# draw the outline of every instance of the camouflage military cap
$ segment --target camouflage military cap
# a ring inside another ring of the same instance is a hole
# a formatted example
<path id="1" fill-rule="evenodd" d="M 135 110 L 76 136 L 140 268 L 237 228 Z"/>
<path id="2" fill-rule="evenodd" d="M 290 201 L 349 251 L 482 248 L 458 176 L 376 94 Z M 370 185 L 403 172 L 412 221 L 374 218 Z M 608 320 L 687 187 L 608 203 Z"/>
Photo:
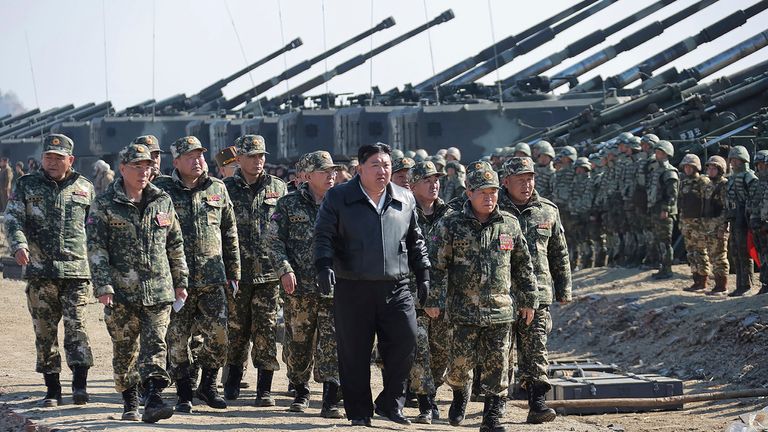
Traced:
<path id="1" fill-rule="evenodd" d="M 712 156 L 707 160 L 706 164 L 707 166 L 712 165 L 717 167 L 720 169 L 721 175 L 725 173 L 727 169 L 727 164 L 724 158 L 718 155 L 714 155 L 716 156 Z"/>
<path id="2" fill-rule="evenodd" d="M 646 134 L 641 137 L 641 142 L 645 142 L 649 144 L 653 147 L 659 140 L 658 136 L 654 134 Z"/>
<path id="3" fill-rule="evenodd" d="M 466 178 L 466 188 L 469 190 L 476 190 L 488 188 L 500 188 L 498 174 L 493 169 L 490 163 L 482 161 L 472 162 L 468 167 Z"/>
<path id="4" fill-rule="evenodd" d="M 444 174 L 438 170 L 436 166 L 433 162 L 429 161 L 425 161 L 417 163 L 412 167 L 410 172 L 411 176 L 410 181 L 411 184 L 415 184 L 421 180 L 433 176 L 443 176 Z"/>
<path id="5" fill-rule="evenodd" d="M 173 158 L 175 159 L 186 153 L 196 150 L 201 150 L 204 152 L 208 150 L 202 146 L 202 145 L 198 138 L 194 136 L 188 136 L 177 139 L 170 147 L 171 153 Z"/>
<path id="6" fill-rule="evenodd" d="M 416 162 L 414 159 L 406 157 L 395 159 L 392 163 L 392 173 L 407 169 L 411 169 L 415 166 Z"/>
<path id="7" fill-rule="evenodd" d="M 145 135 L 137 137 L 132 143 L 138 144 L 142 144 L 149 148 L 150 152 L 161 151 L 158 138 L 153 135 Z"/>
<path id="8" fill-rule="evenodd" d="M 760 162 L 764 163 L 768 163 L 768 150 L 760 150 L 755 154 L 754 158 L 754 162 L 756 163 Z"/>
<path id="9" fill-rule="evenodd" d="M 750 159 L 749 153 L 745 146 L 735 146 L 730 149 L 728 156 L 728 159 L 738 159 L 744 162 L 749 163 Z"/>
<path id="10" fill-rule="evenodd" d="M 528 173 L 535 173 L 533 160 L 529 157 L 513 157 L 504 162 L 502 170 L 504 176 L 511 176 L 523 174 Z"/>
<path id="11" fill-rule="evenodd" d="M 216 155 L 214 159 L 218 167 L 222 168 L 236 161 L 237 151 L 236 147 L 231 146 L 225 148 L 218 153 Z"/>
<path id="12" fill-rule="evenodd" d="M 685 155 L 680 163 L 680 167 L 682 167 L 686 165 L 690 165 L 694 167 L 699 171 L 701 171 L 701 162 L 698 156 L 690 153 Z"/>
<path id="13" fill-rule="evenodd" d="M 575 161 L 578 156 L 578 154 L 575 148 L 571 146 L 564 146 L 560 151 L 558 155 L 561 157 L 567 157 L 571 159 L 573 161 Z"/>
<path id="14" fill-rule="evenodd" d="M 72 156 L 74 144 L 70 138 L 62 134 L 49 134 L 43 138 L 43 154 L 48 153 L 53 153 L 65 156 Z"/>
<path id="15" fill-rule="evenodd" d="M 259 135 L 245 135 L 235 140 L 235 145 L 238 149 L 238 153 L 241 155 L 269 154 L 266 150 L 266 146 L 264 138 Z"/>
<path id="16" fill-rule="evenodd" d="M 404 153 L 399 149 L 392 149 L 391 154 L 392 155 L 390 155 L 393 160 L 395 159 L 404 157 Z"/>
<path id="17" fill-rule="evenodd" d="M 148 147 L 143 144 L 139 144 L 131 143 L 120 151 L 119 158 L 121 163 L 126 164 L 144 161 L 146 160 L 151 161 L 151 153 Z"/>
<path id="18" fill-rule="evenodd" d="M 514 148 L 514 153 L 521 152 L 525 154 L 525 155 L 530 157 L 531 155 L 531 149 L 528 143 L 523 142 L 517 143 Z"/>
<path id="19" fill-rule="evenodd" d="M 326 171 L 326 170 L 338 168 L 338 165 L 334 163 L 329 152 L 320 150 L 322 151 L 317 151 L 306 154 L 302 159 L 303 162 L 302 167 L 303 171 L 309 173 L 317 171 Z"/>
<path id="20" fill-rule="evenodd" d="M 588 170 L 589 171 L 591 171 L 592 167 L 589 158 L 585 157 L 578 157 L 574 163 L 574 167 L 577 168 L 584 168 Z"/>

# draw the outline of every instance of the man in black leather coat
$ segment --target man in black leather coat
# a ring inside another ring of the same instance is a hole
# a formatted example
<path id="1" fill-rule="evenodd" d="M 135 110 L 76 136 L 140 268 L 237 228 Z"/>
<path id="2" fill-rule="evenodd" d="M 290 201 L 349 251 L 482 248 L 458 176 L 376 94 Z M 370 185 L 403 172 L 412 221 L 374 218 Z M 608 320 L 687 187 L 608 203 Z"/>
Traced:
<path id="1" fill-rule="evenodd" d="M 369 426 L 374 410 L 370 386 L 370 357 L 375 335 L 378 339 L 378 349 L 384 363 L 384 390 L 376 397 L 375 412 L 397 423 L 410 424 L 402 413 L 406 383 L 414 355 L 416 335 L 414 300 L 408 288 L 409 271 L 416 275 L 419 301 L 425 303 L 429 288 L 429 262 L 424 240 L 417 223 L 415 199 L 410 192 L 390 182 L 392 171 L 389 145 L 378 143 L 361 147 L 358 152 L 358 174 L 351 180 L 328 191 L 320 208 L 315 227 L 315 261 L 320 289 L 329 293 L 334 287 L 334 307 L 341 383 L 346 413 L 352 424 Z"/>

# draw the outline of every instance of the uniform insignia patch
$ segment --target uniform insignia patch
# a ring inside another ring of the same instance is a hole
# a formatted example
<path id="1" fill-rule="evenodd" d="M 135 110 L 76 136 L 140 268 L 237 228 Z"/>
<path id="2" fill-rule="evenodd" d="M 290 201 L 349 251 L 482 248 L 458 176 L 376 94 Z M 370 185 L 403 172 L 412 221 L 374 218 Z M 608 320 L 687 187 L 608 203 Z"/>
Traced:
<path id="1" fill-rule="evenodd" d="M 547 223 L 549 222 L 545 223 L 542 223 L 538 225 L 538 228 L 543 229 L 547 229 L 551 228 L 551 223 Z"/>
<path id="2" fill-rule="evenodd" d="M 88 196 L 88 191 L 82 190 L 77 190 L 73 192 L 73 195 L 81 196 L 86 197 Z"/>
<path id="3" fill-rule="evenodd" d="M 509 251 L 514 249 L 514 239 L 512 235 L 508 234 L 499 234 L 500 250 L 502 250 Z"/>
<path id="4" fill-rule="evenodd" d="M 281 197 L 279 196 L 281 195 L 277 192 L 267 192 L 265 196 L 266 199 L 277 198 Z"/>
<path id="5" fill-rule="evenodd" d="M 156 222 L 158 226 L 162 227 L 166 227 L 171 225 L 171 218 L 169 214 L 164 212 L 161 212 L 157 214 L 156 218 Z"/>
<path id="6" fill-rule="evenodd" d="M 208 197 L 208 201 L 210 201 L 217 202 L 221 200 L 222 196 L 218 194 L 215 194 Z"/>

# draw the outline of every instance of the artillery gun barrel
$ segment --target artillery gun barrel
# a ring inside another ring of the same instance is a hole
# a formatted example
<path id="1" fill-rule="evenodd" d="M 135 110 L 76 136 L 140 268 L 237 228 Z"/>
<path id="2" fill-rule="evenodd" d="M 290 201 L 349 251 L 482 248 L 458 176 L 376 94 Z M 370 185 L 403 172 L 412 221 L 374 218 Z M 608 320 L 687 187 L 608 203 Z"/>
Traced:
<path id="1" fill-rule="evenodd" d="M 429 91 L 436 86 L 440 85 L 466 71 L 489 59 L 493 58 L 497 53 L 502 52 L 514 47 L 521 41 L 570 16 L 582 9 L 594 3 L 599 0 L 584 0 L 577 4 L 564 10 L 557 14 L 515 35 L 510 36 L 486 48 L 474 56 L 466 59 L 419 83 L 414 86 L 414 91 L 421 92 Z"/>
<path id="2" fill-rule="evenodd" d="M 605 29 L 598 30 L 586 36 L 571 44 L 564 49 L 545 58 L 522 70 L 513 74 L 502 80 L 502 87 L 506 89 L 515 85 L 518 80 L 536 76 L 558 65 L 568 58 L 571 58 L 605 41 L 606 38 L 619 31 L 657 11 L 673 3 L 678 0 L 660 0 L 617 22 Z"/>
<path id="3" fill-rule="evenodd" d="M 13 116 L 9 114 L 3 119 L 5 120 L 0 121 L 0 129 L 8 125 L 24 120 L 28 118 L 36 115 L 40 113 L 39 107 L 34 109 L 30 110 L 20 114 Z"/>
<path id="4" fill-rule="evenodd" d="M 673 67 L 643 82 L 637 89 L 649 90 L 670 81 L 688 78 L 694 78 L 698 81 L 760 50 L 768 45 L 768 31 L 763 31 L 714 56 L 695 66 L 679 72 Z"/>
<path id="5" fill-rule="evenodd" d="M 619 0 L 602 0 L 579 13 L 560 23 L 553 27 L 548 27 L 523 40 L 515 46 L 502 52 L 448 83 L 449 86 L 459 86 L 469 84 L 510 62 L 519 56 L 529 52 L 547 42 L 553 40 L 556 35 L 591 16 Z"/>
<path id="6" fill-rule="evenodd" d="M 635 65 L 629 69 L 617 75 L 604 79 L 605 87 L 610 88 L 622 88 L 638 79 L 642 78 L 644 74 L 648 74 L 666 64 L 696 49 L 701 45 L 712 41 L 743 25 L 749 19 L 768 8 L 768 0 L 763 0 L 746 9 L 737 11 L 707 27 L 694 36 L 687 38 Z M 575 87 L 570 91 L 591 91 L 602 87 L 600 76 Z"/>
<path id="7" fill-rule="evenodd" d="M 24 121 L 9 125 L 3 128 L 0 128 L 0 138 L 15 136 L 16 132 L 23 130 L 32 125 L 36 125 L 45 121 L 49 118 L 74 109 L 74 105 L 70 104 L 65 106 L 56 108 L 52 108 L 46 111 L 30 116 L 25 117 Z"/>
<path id="8" fill-rule="evenodd" d="M 320 54 L 309 60 L 306 60 L 288 69 L 282 73 L 224 102 L 222 107 L 229 110 L 265 92 L 276 85 L 297 75 L 309 69 L 315 64 L 364 39 L 377 32 L 391 27 L 396 24 L 394 18 L 388 17 L 374 27 L 365 31 L 342 43 Z"/>
<path id="9" fill-rule="evenodd" d="M 638 46 L 663 33 L 665 29 L 685 19 L 720 0 L 702 0 L 681 10 L 667 18 L 661 21 L 656 21 L 648 25 L 624 38 L 618 43 L 602 50 L 573 65 L 552 75 L 557 77 L 570 76 L 580 76 L 601 65 L 611 60 L 621 53 L 631 50 Z M 550 82 L 550 91 L 568 83 L 567 79 L 555 79 Z"/>
<path id="10" fill-rule="evenodd" d="M 300 95 L 307 91 L 319 86 L 330 80 L 334 77 L 342 74 L 363 64 L 369 59 L 392 47 L 421 33 L 434 26 L 444 23 L 453 19 L 455 15 L 452 10 L 448 9 L 432 20 L 364 54 L 359 55 L 312 79 L 298 86 L 293 88 L 269 101 L 270 104 L 279 104 L 289 99 L 290 97 Z"/>

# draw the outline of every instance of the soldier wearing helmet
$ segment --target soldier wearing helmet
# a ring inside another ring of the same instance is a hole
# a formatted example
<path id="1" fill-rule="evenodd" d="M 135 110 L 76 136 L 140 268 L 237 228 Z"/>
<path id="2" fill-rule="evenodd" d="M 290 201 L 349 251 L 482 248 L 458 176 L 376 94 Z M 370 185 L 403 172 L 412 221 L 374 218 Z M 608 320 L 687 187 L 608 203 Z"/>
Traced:
<path id="1" fill-rule="evenodd" d="M 677 204 L 679 185 L 679 175 L 677 169 L 670 164 L 669 159 L 674 156 L 674 147 L 669 141 L 661 140 L 654 147 L 656 162 L 653 166 L 649 176 L 648 193 L 648 207 L 653 229 L 655 243 L 659 251 L 660 261 L 660 270 L 651 276 L 655 279 L 667 279 L 673 277 L 671 265 L 673 260 L 672 235 L 674 221 L 677 216 Z"/>
<path id="2" fill-rule="evenodd" d="M 655 155 L 652 147 L 660 140 L 655 134 L 645 134 L 640 139 L 640 151 L 637 155 L 635 170 L 635 179 L 634 192 L 632 196 L 633 205 L 637 212 L 635 217 L 640 235 L 638 239 L 639 244 L 638 256 L 642 256 L 641 267 L 645 269 L 654 268 L 658 265 L 658 251 L 654 244 L 651 226 L 651 220 L 648 213 L 647 202 L 647 180 L 650 166 L 655 160 Z"/>
<path id="3" fill-rule="evenodd" d="M 542 140 L 537 143 L 534 147 L 539 153 L 536 159 L 536 164 L 534 168 L 536 177 L 536 182 L 535 187 L 537 192 L 540 196 L 548 199 L 552 199 L 553 193 L 553 180 L 555 172 L 553 161 L 556 155 L 554 149 L 550 143 Z"/>
<path id="4" fill-rule="evenodd" d="M 575 170 L 573 164 L 578 156 L 576 149 L 571 146 L 566 146 L 559 150 L 560 167 L 554 175 L 553 184 L 553 195 L 552 200 L 561 210 L 561 218 L 568 242 L 570 255 L 573 256 L 576 254 L 574 238 L 572 238 L 573 222 L 569 209 L 570 201 L 573 196 L 573 179 L 575 174 Z M 572 267 L 575 264 L 571 262 Z"/>
<path id="5" fill-rule="evenodd" d="M 616 211 L 621 213 L 619 219 L 622 223 L 619 230 L 621 237 L 622 253 L 621 260 L 624 265 L 630 267 L 636 267 L 640 265 L 645 252 L 640 245 L 644 244 L 643 232 L 640 225 L 628 222 L 634 220 L 637 210 L 632 199 L 636 184 L 636 177 L 638 156 L 641 149 L 640 138 L 628 133 L 620 135 L 618 148 L 621 153 L 618 164 L 617 172 L 622 207 L 616 206 Z"/>
<path id="6" fill-rule="evenodd" d="M 752 290 L 753 262 L 747 249 L 748 223 L 747 208 L 750 201 L 750 192 L 752 192 L 752 185 L 758 181 L 754 173 L 749 167 L 750 156 L 746 148 L 742 146 L 735 146 L 729 151 L 728 160 L 733 173 L 728 177 L 727 192 L 727 200 L 728 216 L 732 233 L 729 239 L 729 248 L 736 275 L 736 290 L 729 294 L 730 297 L 742 296 Z"/>
<path id="7" fill-rule="evenodd" d="M 711 264 L 715 285 L 713 289 L 707 292 L 708 295 L 718 295 L 726 292 L 727 279 L 729 271 L 729 263 L 727 255 L 727 246 L 730 230 L 726 215 L 727 179 L 725 175 L 727 171 L 727 164 L 724 158 L 716 155 L 709 158 L 706 163 L 706 174 L 710 180 L 706 189 L 702 216 L 704 231 L 709 234 L 706 236 L 708 257 Z"/>
<path id="8" fill-rule="evenodd" d="M 573 189 L 579 193 L 575 193 L 570 203 L 569 211 L 574 219 L 573 234 L 575 244 L 573 248 L 578 252 L 570 258 L 572 266 L 580 268 L 590 268 L 594 266 L 594 261 L 595 255 L 593 251 L 594 242 L 590 235 L 589 228 L 590 227 L 589 220 L 594 196 L 593 181 L 591 177 L 592 166 L 588 158 L 584 157 L 578 157 L 574 164 L 575 171 Z"/>
<path id="9" fill-rule="evenodd" d="M 759 280 L 761 284 L 761 288 L 757 294 L 764 294 L 768 293 L 768 264 L 768 150 L 761 150 L 756 153 L 754 159 L 758 181 L 754 182 L 750 192 L 751 198 L 749 213 L 749 221 L 758 255 L 761 263 Z"/>
<path id="10" fill-rule="evenodd" d="M 706 231 L 704 227 L 703 211 L 706 192 L 709 188 L 709 177 L 700 175 L 701 165 L 699 157 L 694 154 L 686 154 L 679 166 L 686 173 L 680 184 L 679 203 L 680 217 L 680 229 L 685 241 L 688 262 L 691 268 L 694 283 L 683 290 L 688 291 L 700 291 L 706 289 L 707 280 L 710 270 L 710 266 L 707 247 Z"/>
<path id="11" fill-rule="evenodd" d="M 513 156 L 516 157 L 531 157 L 531 149 L 528 143 L 523 142 L 517 143 L 514 148 L 514 152 Z"/>

